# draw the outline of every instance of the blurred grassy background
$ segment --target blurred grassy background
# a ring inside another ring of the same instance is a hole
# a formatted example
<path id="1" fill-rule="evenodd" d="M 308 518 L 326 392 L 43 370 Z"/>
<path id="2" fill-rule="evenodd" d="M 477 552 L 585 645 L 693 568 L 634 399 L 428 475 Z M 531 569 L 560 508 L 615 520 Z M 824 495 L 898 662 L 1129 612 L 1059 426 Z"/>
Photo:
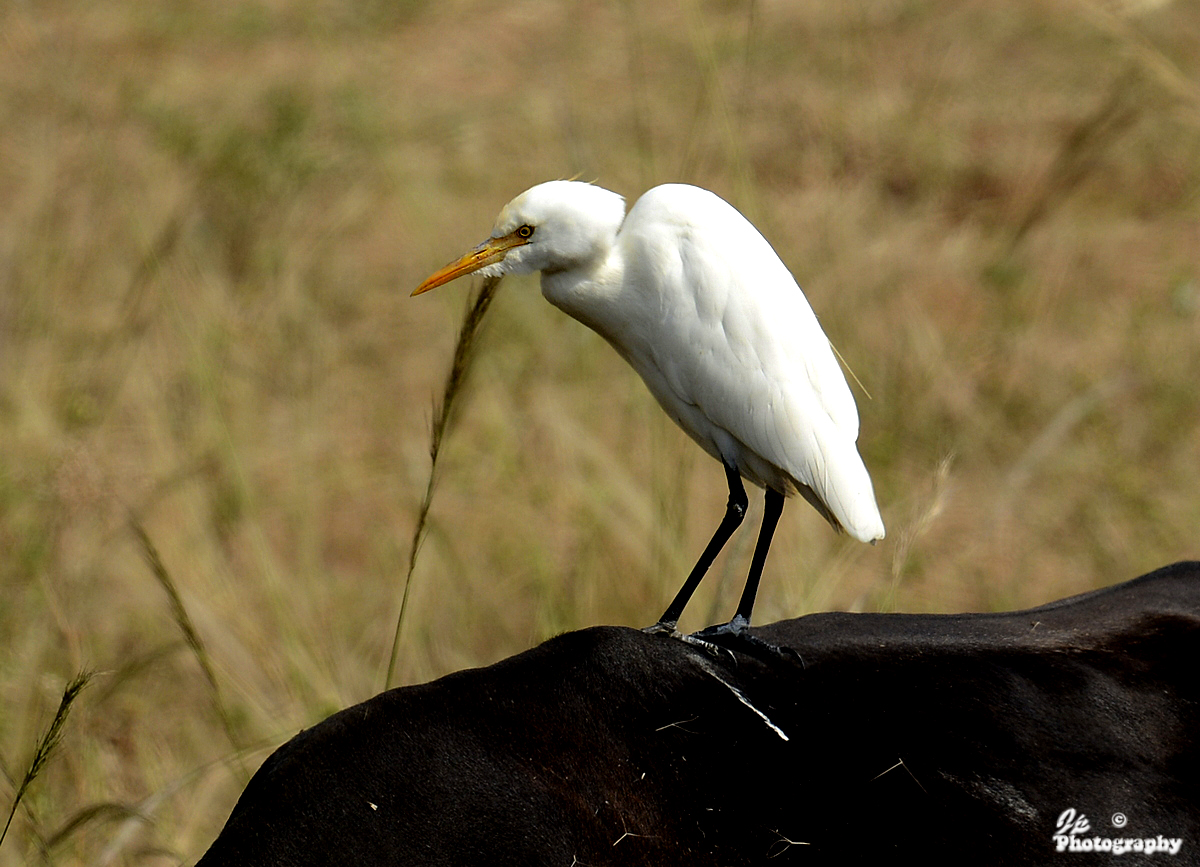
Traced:
<path id="1" fill-rule="evenodd" d="M 178 863 L 196 859 L 224 821 L 249 772 L 286 736 L 382 688 L 414 521 L 428 472 L 428 429 L 469 287 L 457 284 L 414 300 L 407 293 L 428 273 L 482 238 L 505 201 L 540 180 L 581 175 L 633 198 L 660 181 L 692 181 L 726 196 L 762 229 L 800 280 L 830 335 L 873 396 L 858 394 L 866 457 L 890 535 L 874 549 L 837 537 L 799 500 L 784 513 L 755 614 L 758 623 L 822 609 L 962 611 L 1028 606 L 1132 577 L 1200 550 L 1200 4 L 1181 2 L 732 2 L 617 2 L 310 0 L 15 1 L 0 6 L 0 755 L 6 806 L 74 673 L 95 670 L 0 851 L 0 865 Z M 549 307 L 528 278 L 501 286 L 446 448 L 400 647 L 400 681 L 414 682 L 518 652 L 558 631 L 600 623 L 647 625 L 662 611 L 719 519 L 725 496 L 723 473 L 665 418 L 633 374 L 599 338 Z M 728 618 L 736 601 L 762 506 L 756 495 L 748 525 L 689 608 L 685 628 Z"/>

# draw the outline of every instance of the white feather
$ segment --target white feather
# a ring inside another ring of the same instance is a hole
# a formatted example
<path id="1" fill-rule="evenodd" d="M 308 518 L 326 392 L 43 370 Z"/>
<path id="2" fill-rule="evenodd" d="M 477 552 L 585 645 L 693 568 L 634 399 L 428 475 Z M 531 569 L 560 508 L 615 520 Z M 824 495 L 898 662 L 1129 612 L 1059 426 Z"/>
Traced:
<path id="1" fill-rule="evenodd" d="M 615 193 L 582 182 L 556 181 L 535 186 L 506 205 L 497 220 L 490 241 L 500 253 L 483 267 L 466 258 L 430 278 L 418 292 L 475 269 L 487 274 L 542 272 L 542 292 L 550 302 L 603 336 L 638 372 L 662 407 L 701 447 L 753 483 L 786 494 L 800 492 L 832 522 L 863 542 L 883 539 L 885 531 L 868 474 L 856 446 L 860 422 L 855 402 L 828 340 L 800 287 L 765 238 L 733 207 L 711 192 L 688 185 L 662 185 L 644 193 L 625 217 L 623 199 Z M 516 239 L 523 226 L 533 233 Z"/>

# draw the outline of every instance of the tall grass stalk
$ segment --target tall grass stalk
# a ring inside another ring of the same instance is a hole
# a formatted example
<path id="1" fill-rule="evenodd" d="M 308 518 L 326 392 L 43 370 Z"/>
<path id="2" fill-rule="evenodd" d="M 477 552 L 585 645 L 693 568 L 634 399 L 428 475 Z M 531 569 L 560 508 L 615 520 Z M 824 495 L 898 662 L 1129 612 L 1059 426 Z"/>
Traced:
<path id="1" fill-rule="evenodd" d="M 15 794 L 12 805 L 3 829 L 0 833 L 0 845 L 2 845 L 20 804 L 29 787 L 44 769 L 61 741 L 69 713 L 72 706 L 92 677 L 92 672 L 81 671 L 69 682 L 64 690 L 57 710 L 47 730 L 37 743 L 32 760 Z"/>
<path id="2" fill-rule="evenodd" d="M 437 466 L 442 444 L 448 430 L 456 398 L 461 392 L 465 383 L 482 321 L 494 297 L 500 281 L 499 277 L 486 278 L 478 293 L 466 312 L 461 326 L 450 369 L 447 375 L 440 404 L 436 408 L 430 434 L 430 468 L 425 492 L 419 510 L 411 542 L 409 559 L 385 682 L 385 690 L 393 686 L 403 624 L 405 619 L 417 557 L 425 531 L 435 485 Z"/>
<path id="3" fill-rule="evenodd" d="M 156 579 L 167 595 L 171 606 L 172 616 L 197 662 L 210 688 L 213 705 L 226 735 L 234 750 L 244 780 L 248 780 L 249 774 L 242 757 L 242 748 L 233 726 L 232 719 L 223 700 L 219 684 L 206 647 L 197 632 L 180 594 L 156 547 L 141 524 L 134 518 L 130 518 L 130 528 L 137 541 L 143 557 Z"/>

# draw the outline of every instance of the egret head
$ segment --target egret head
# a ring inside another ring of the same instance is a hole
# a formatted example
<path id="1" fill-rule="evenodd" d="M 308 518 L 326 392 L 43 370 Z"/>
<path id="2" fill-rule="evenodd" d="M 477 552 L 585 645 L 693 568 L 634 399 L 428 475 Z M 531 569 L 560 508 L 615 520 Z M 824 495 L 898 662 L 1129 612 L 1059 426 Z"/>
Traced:
<path id="1" fill-rule="evenodd" d="M 490 237 L 480 245 L 429 277 L 412 294 L 419 294 L 463 275 L 478 272 L 484 276 L 561 271 L 583 266 L 604 256 L 613 243 L 624 216 L 624 200 L 617 194 L 588 183 L 573 181 L 551 181 L 533 187 L 509 202 L 500 212 Z"/>

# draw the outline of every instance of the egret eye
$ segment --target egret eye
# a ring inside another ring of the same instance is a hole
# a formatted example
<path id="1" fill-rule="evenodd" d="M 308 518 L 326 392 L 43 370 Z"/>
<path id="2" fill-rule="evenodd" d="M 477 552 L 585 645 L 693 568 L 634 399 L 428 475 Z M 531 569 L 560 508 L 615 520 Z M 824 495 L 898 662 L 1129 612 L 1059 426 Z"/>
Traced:
<path id="1" fill-rule="evenodd" d="M 700 633 L 696 641 L 719 638 L 742 642 L 747 653 L 782 658 L 788 654 L 747 631 L 767 552 L 787 495 L 798 492 L 833 527 L 867 543 L 884 539 L 885 531 L 869 475 L 855 444 L 860 426 L 856 405 L 834 350 L 794 278 L 763 236 L 734 208 L 714 194 L 689 185 L 669 184 L 652 188 L 627 213 L 621 196 L 582 182 L 560 181 L 537 185 L 506 205 L 493 225 L 494 236 L 417 287 L 417 294 L 476 270 L 494 276 L 542 272 L 541 292 L 548 301 L 600 334 L 636 369 L 671 418 L 723 465 L 729 492 L 725 515 L 684 584 L 651 632 L 675 634 L 680 615 L 709 566 L 741 521 L 747 502 L 742 477 L 766 491 L 761 530 L 736 614 L 728 623 Z M 539 225 L 547 227 L 536 250 L 525 251 Z"/>

